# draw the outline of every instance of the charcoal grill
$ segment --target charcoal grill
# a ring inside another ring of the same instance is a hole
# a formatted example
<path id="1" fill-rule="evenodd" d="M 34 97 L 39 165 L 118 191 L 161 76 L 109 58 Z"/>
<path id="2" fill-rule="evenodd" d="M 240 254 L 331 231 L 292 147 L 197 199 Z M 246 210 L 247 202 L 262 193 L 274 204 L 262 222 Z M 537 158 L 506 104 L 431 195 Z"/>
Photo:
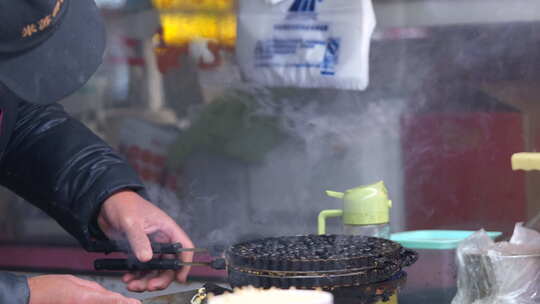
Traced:
<path id="1" fill-rule="evenodd" d="M 412 265 L 417 259 L 417 255 L 414 251 L 406 249 L 397 243 L 386 239 L 362 236 L 338 235 L 307 235 L 303 236 L 275 237 L 241 243 L 231 247 L 226 251 L 227 268 L 229 276 L 229 282 L 232 287 L 251 286 L 263 288 L 277 287 L 282 288 L 318 288 L 329 289 L 365 285 L 387 280 L 401 271 L 403 267 Z"/>

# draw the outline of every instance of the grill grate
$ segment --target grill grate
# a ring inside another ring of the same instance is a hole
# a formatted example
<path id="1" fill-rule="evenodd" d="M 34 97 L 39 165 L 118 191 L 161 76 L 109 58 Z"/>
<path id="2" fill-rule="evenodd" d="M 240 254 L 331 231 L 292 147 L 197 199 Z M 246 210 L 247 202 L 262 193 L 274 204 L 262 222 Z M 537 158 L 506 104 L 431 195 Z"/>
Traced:
<path id="1" fill-rule="evenodd" d="M 401 271 L 402 267 L 410 265 L 416 261 L 417 256 L 415 252 L 405 249 L 397 243 L 385 239 L 362 236 L 334 235 L 307 235 L 305 236 L 275 237 L 237 244 L 230 248 L 227 252 L 229 275 L 229 280 L 234 287 L 250 285 L 266 288 L 273 287 L 288 288 L 294 286 L 300 288 L 329 288 L 337 286 L 357 286 L 386 280 Z"/>

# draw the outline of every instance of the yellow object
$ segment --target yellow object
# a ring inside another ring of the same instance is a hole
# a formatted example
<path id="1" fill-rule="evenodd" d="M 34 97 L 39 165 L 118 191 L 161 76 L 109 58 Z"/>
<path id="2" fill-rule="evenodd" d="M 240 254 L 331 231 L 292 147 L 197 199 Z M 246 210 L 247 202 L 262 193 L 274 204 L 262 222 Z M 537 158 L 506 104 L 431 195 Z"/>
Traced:
<path id="1" fill-rule="evenodd" d="M 234 7 L 234 0 L 153 0 L 154 7 L 155 7 L 159 10 L 222 10 L 232 10 Z"/>
<path id="2" fill-rule="evenodd" d="M 233 13 L 202 13 L 198 14 L 177 12 L 179 13 L 161 13 L 161 20 L 163 31 L 163 38 L 166 45 L 173 46 L 177 46 L 184 45 L 197 38 L 203 38 L 211 40 L 221 45 L 226 46 L 233 47 L 236 40 L 236 19 Z"/>
<path id="3" fill-rule="evenodd" d="M 516 153 L 512 155 L 511 161 L 513 170 L 523 170 L 527 171 L 536 170 L 540 170 L 540 153 L 528 153 L 524 152 L 522 153 Z"/>
<path id="4" fill-rule="evenodd" d="M 153 0 L 153 3 L 160 13 L 162 29 L 163 29 L 163 39 L 166 45 L 171 46 L 184 46 L 195 39 L 208 39 L 224 47 L 228 47 L 233 48 L 236 41 L 236 19 L 233 0 Z"/>

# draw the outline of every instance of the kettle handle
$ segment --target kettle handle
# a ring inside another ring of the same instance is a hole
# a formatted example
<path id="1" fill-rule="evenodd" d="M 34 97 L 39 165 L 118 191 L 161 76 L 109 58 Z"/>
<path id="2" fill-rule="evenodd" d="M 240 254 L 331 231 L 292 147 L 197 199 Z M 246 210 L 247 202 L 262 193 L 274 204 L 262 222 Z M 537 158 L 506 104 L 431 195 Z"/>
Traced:
<path id="1" fill-rule="evenodd" d="M 326 220 L 327 218 L 336 217 L 341 217 L 343 214 L 343 210 L 339 209 L 333 209 L 329 210 L 324 210 L 319 213 L 318 220 L 318 235 L 322 235 L 326 233 Z"/>

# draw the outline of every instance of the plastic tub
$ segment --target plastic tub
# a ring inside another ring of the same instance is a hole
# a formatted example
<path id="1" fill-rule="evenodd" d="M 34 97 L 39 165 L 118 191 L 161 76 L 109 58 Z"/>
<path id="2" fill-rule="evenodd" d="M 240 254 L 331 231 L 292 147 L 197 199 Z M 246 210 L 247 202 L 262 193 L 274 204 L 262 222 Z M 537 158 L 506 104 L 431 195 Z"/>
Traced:
<path id="1" fill-rule="evenodd" d="M 409 231 L 392 234 L 391 239 L 399 243 L 403 246 L 417 251 L 419 255 L 419 260 L 405 271 L 408 273 L 408 278 L 404 292 L 413 292 L 431 290 L 447 291 L 450 299 L 454 296 L 457 280 L 457 268 L 455 260 L 456 250 L 459 243 L 474 233 L 476 231 L 448 230 L 420 230 L 416 231 Z M 490 237 L 494 239 L 503 233 L 497 232 L 487 232 Z"/>

